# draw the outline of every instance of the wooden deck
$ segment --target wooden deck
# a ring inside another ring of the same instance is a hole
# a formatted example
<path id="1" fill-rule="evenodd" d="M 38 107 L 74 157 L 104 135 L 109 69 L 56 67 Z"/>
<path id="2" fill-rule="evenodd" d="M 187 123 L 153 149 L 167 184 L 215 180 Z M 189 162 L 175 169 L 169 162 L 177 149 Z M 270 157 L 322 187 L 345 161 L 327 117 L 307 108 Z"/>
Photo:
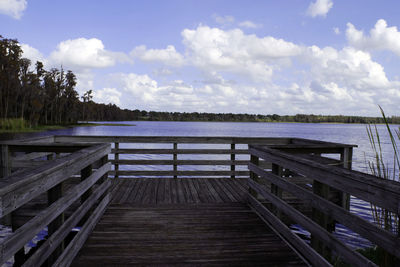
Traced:
<path id="1" fill-rule="evenodd" d="M 184 178 L 180 179 L 160 178 L 147 178 L 143 179 L 137 178 L 132 179 L 113 179 L 115 186 L 115 192 L 112 199 L 113 204 L 141 203 L 144 204 L 177 204 L 200 203 L 220 203 L 245 202 L 248 190 L 247 179 L 212 178 L 196 179 Z"/>
<path id="2" fill-rule="evenodd" d="M 269 228 L 245 202 L 245 196 L 247 192 L 247 184 L 246 179 L 119 179 L 114 181 L 115 185 L 112 202 L 90 236 L 74 261 L 72 266 L 91 266 L 164 265 L 251 265 L 292 266 L 305 265 L 302 259 L 283 241 Z"/>

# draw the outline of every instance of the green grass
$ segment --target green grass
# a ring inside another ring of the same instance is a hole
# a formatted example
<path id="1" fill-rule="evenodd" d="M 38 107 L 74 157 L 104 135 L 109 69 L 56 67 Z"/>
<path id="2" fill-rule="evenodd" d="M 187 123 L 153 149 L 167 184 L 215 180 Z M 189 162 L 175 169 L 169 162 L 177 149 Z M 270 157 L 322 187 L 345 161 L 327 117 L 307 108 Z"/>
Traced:
<path id="1" fill-rule="evenodd" d="M 62 129 L 79 126 L 132 126 L 136 126 L 131 124 L 123 124 L 117 123 L 119 124 L 105 123 L 82 123 L 67 125 L 41 125 L 33 127 L 26 121 L 21 118 L 13 118 L 9 119 L 0 119 L 0 133 L 23 133 L 36 132 L 52 130 L 57 130 Z"/>
<path id="2" fill-rule="evenodd" d="M 16 118 L 12 119 L 0 119 L 0 129 L 6 131 L 18 131 L 23 130 L 29 128 L 29 126 L 24 119 L 19 118 Z"/>
<path id="3" fill-rule="evenodd" d="M 54 130 L 66 128 L 64 126 L 56 125 L 42 125 L 34 127 L 32 127 L 29 123 L 24 120 L 20 118 L 14 118 L 12 119 L 0 119 L 0 133 L 16 133 L 37 132 L 50 130 Z"/>

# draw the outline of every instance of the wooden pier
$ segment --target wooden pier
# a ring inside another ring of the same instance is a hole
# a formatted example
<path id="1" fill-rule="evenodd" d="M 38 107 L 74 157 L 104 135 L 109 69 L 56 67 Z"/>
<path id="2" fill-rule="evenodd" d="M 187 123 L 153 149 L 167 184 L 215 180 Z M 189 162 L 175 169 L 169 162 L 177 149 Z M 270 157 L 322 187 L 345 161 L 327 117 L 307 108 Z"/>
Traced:
<path id="1" fill-rule="evenodd" d="M 334 233 L 336 223 L 340 223 L 374 243 L 393 255 L 400 255 L 400 238 L 394 233 L 380 228 L 349 211 L 349 194 L 385 208 L 398 216 L 400 212 L 400 185 L 396 182 L 376 179 L 372 176 L 351 170 L 352 146 L 341 144 L 294 138 L 184 137 L 163 137 L 52 136 L 42 138 L 1 143 L 0 216 L 4 224 L 11 225 L 13 233 L 0 242 L 0 262 L 14 261 L 16 266 L 57 266 L 198 265 L 232 265 L 279 266 L 302 265 L 328 266 L 339 260 L 355 266 L 375 266 L 373 263 L 338 240 Z M 44 231 L 48 235 L 28 252 L 23 249 L 37 234 Z M 311 234 L 311 242 L 300 237 L 292 230 L 291 225 L 299 225 Z"/>

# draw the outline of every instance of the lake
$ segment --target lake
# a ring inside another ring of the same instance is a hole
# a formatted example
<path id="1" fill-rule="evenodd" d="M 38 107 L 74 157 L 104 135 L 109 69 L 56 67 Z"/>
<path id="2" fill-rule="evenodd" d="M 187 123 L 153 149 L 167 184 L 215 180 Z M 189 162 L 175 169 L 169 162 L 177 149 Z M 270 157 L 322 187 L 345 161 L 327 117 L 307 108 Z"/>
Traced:
<path id="1" fill-rule="evenodd" d="M 223 136 L 254 137 L 295 137 L 358 145 L 354 150 L 353 161 L 353 168 L 362 171 L 366 172 L 366 164 L 365 160 L 371 159 L 371 149 L 366 129 L 367 125 L 361 124 L 330 124 L 298 123 L 270 123 L 238 122 L 174 122 L 140 121 L 136 122 L 128 121 L 122 122 L 106 122 L 109 123 L 116 123 L 131 124 L 135 126 L 107 126 L 85 127 L 76 127 L 67 129 L 43 132 L 34 135 L 100 135 L 143 136 Z M 389 137 L 387 133 L 385 125 L 376 125 L 381 135 L 383 153 L 390 163 L 393 159 L 393 153 Z M 391 125 L 392 130 L 398 129 L 399 125 Z"/>
<path id="2" fill-rule="evenodd" d="M 353 169 L 366 172 L 366 161 L 372 159 L 371 149 L 366 129 L 367 125 L 355 124 L 321 124 L 289 123 L 278 123 L 214 122 L 157 122 L 149 121 L 127 122 L 106 122 L 109 123 L 115 123 L 132 124 L 132 126 L 111 126 L 79 127 L 33 134 L 37 135 L 84 135 L 137 136 L 223 136 L 256 137 L 295 137 L 358 145 L 354 150 L 353 161 Z M 361 238 L 356 234 L 339 225 L 337 228 L 337 236 L 348 244 L 355 247 L 365 247 L 371 245 L 368 241 Z M 383 153 L 390 166 L 393 159 L 393 152 L 388 134 L 385 125 L 376 125 L 381 135 Z M 371 221 L 370 205 L 353 197 L 351 199 L 351 211 L 356 213 Z M 392 130 L 398 129 L 398 125 L 391 125 Z M 307 234 L 300 227 L 297 231 Z"/>

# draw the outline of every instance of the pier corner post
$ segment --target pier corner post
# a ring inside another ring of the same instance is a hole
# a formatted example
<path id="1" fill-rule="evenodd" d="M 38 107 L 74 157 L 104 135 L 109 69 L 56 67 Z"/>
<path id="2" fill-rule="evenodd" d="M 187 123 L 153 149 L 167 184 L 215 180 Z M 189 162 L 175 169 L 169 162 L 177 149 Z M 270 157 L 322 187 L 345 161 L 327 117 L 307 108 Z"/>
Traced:
<path id="1" fill-rule="evenodd" d="M 1 167 L 1 178 L 3 178 L 9 176 L 11 173 L 11 160 L 10 156 L 9 147 L 8 145 L 2 144 L 1 147 L 0 161 Z"/>
<path id="2" fill-rule="evenodd" d="M 254 155 L 250 155 L 250 162 L 257 166 L 259 166 L 259 159 L 258 157 Z M 258 193 L 253 189 L 250 186 L 249 189 L 249 194 L 253 196 L 254 198 L 259 199 L 260 197 Z M 251 171 L 250 170 L 250 175 L 249 179 L 251 179 L 256 182 L 258 183 L 259 178 L 257 174 Z"/>
<path id="3" fill-rule="evenodd" d="M 235 177 L 234 173 L 235 171 L 235 163 L 234 165 L 235 161 L 234 163 L 235 159 L 235 151 L 234 153 L 235 147 L 235 143 L 232 143 L 231 145 L 231 149 L 232 151 L 230 161 L 231 159 L 231 167 L 230 169 L 232 173 L 231 176 L 232 179 L 236 178 Z"/>
<path id="4" fill-rule="evenodd" d="M 353 148 L 351 147 L 344 147 L 340 155 L 340 161 L 342 162 L 342 166 L 347 169 L 351 170 L 352 168 L 352 164 Z M 341 206 L 347 210 L 351 209 L 350 208 L 350 194 L 342 192 L 341 195 L 341 202 L 342 200 Z"/>
<path id="5" fill-rule="evenodd" d="M 282 177 L 283 173 L 283 168 L 280 166 L 276 164 L 272 163 L 272 173 L 279 177 Z M 276 185 L 271 183 L 271 193 L 280 198 L 282 198 L 282 189 L 280 188 Z M 274 212 L 277 217 L 281 219 L 282 219 L 282 215 L 280 211 L 279 210 L 274 208 L 275 209 Z"/>
<path id="6" fill-rule="evenodd" d="M 52 188 L 48 191 L 47 190 L 48 206 L 55 202 L 62 197 L 63 193 L 63 181 Z M 48 226 L 48 235 L 49 237 L 58 230 L 59 226 L 60 228 L 64 222 L 64 212 L 63 212 L 53 220 Z M 64 242 L 63 240 L 57 248 L 56 248 L 48 259 L 48 263 L 50 267 L 51 266 L 61 254 L 64 250 Z"/>
<path id="7" fill-rule="evenodd" d="M 119 162 L 119 154 L 118 152 L 119 148 L 119 144 L 120 143 L 116 142 L 114 144 L 115 151 L 114 156 L 114 172 L 115 170 L 114 178 L 118 178 L 119 165 L 118 160 Z"/>
<path id="8" fill-rule="evenodd" d="M 173 167 L 174 175 L 174 179 L 177 179 L 178 178 L 177 173 L 177 153 L 178 145 L 175 141 L 173 144 L 173 151 L 174 149 L 173 156 Z"/>

